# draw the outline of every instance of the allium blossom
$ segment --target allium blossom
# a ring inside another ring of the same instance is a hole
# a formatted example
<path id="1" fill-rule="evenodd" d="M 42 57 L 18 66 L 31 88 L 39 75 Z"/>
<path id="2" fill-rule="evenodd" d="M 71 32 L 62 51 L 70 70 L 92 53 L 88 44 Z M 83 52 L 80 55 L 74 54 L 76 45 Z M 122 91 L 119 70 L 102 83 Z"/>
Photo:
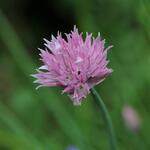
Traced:
<path id="1" fill-rule="evenodd" d="M 133 107 L 129 105 L 125 105 L 122 110 L 122 115 L 126 126 L 133 131 L 137 131 L 140 127 L 140 122 L 141 124 L 140 119 L 138 112 L 133 108 Z"/>
<path id="2" fill-rule="evenodd" d="M 101 40 L 100 35 L 95 38 L 90 34 L 86 33 L 86 37 L 84 41 L 82 34 L 78 32 L 78 28 L 74 27 L 74 30 L 70 32 L 72 33 L 66 34 L 66 40 L 62 37 L 61 33 L 58 32 L 56 39 L 53 35 L 51 41 L 44 39 L 45 43 L 45 50 L 40 49 L 40 53 L 41 59 L 40 59 L 44 64 L 37 70 L 37 74 L 33 75 L 37 80 L 33 82 L 40 84 L 37 88 L 44 86 L 47 87 L 56 86 L 60 86 L 64 88 L 62 93 L 68 93 L 72 100 L 75 105 L 80 105 L 82 100 L 90 93 L 90 89 L 94 86 L 103 81 L 112 71 L 112 69 L 107 68 L 108 61 L 107 60 L 107 52 L 112 46 L 107 47 L 109 48 L 104 48 L 105 40 Z"/>

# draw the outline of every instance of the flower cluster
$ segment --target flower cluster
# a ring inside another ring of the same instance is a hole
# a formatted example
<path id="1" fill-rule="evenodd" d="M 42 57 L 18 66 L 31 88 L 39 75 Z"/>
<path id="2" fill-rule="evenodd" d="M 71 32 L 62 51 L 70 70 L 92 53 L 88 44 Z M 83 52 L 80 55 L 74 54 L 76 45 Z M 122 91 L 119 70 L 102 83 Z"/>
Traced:
<path id="1" fill-rule="evenodd" d="M 43 65 L 37 70 L 37 74 L 33 75 L 37 80 L 34 82 L 39 84 L 38 88 L 42 86 L 48 86 L 46 87 L 55 86 L 60 86 L 64 87 L 63 92 L 68 93 L 72 100 L 75 105 L 80 105 L 83 98 L 85 98 L 89 93 L 91 88 L 97 84 L 103 81 L 112 71 L 111 69 L 107 68 L 108 61 L 107 60 L 107 50 L 113 46 L 109 46 L 108 48 L 104 48 L 105 40 L 101 40 L 100 35 L 95 38 L 90 34 L 87 33 L 84 41 L 82 34 L 78 32 L 78 30 L 75 26 L 74 29 L 70 34 L 66 34 L 66 40 L 62 37 L 60 33 L 58 33 L 57 37 L 52 36 L 51 41 L 44 39 L 45 43 L 45 50 L 40 49 L 40 54 Z"/>

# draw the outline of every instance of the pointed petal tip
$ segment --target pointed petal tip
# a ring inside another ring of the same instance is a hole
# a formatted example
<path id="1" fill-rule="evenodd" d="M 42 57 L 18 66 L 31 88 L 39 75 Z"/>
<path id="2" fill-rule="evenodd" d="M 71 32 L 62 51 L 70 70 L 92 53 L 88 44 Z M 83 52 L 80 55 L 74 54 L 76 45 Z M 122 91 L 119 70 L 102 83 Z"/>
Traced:
<path id="1" fill-rule="evenodd" d="M 42 39 L 46 42 L 50 42 L 45 38 Z"/>
<path id="2" fill-rule="evenodd" d="M 112 69 L 110 69 L 110 73 L 114 72 L 114 70 Z"/>
<path id="3" fill-rule="evenodd" d="M 73 30 L 77 29 L 77 27 L 75 24 L 73 28 L 75 29 Z"/>
<path id="4" fill-rule="evenodd" d="M 107 48 L 111 49 L 110 48 L 114 47 L 114 45 L 111 45 Z"/>
<path id="5" fill-rule="evenodd" d="M 39 83 L 39 80 L 36 80 L 32 83 Z"/>
<path id="6" fill-rule="evenodd" d="M 115 46 L 112 45 L 110 46 L 109 46 L 104 50 L 108 51 L 109 50 L 113 47 Z"/>
<path id="7" fill-rule="evenodd" d="M 73 101 L 73 105 L 76 106 L 81 106 L 81 102 Z"/>
<path id="8" fill-rule="evenodd" d="M 38 68 L 40 70 L 48 70 L 48 66 L 44 65 Z"/>
<path id="9" fill-rule="evenodd" d="M 41 85 L 37 86 L 35 89 L 37 90 L 41 87 L 43 86 Z"/>
<path id="10" fill-rule="evenodd" d="M 77 32 L 78 34 L 78 29 L 76 25 L 74 25 L 73 32 Z"/>
<path id="11" fill-rule="evenodd" d="M 31 77 L 37 78 L 37 75 L 35 74 L 30 74 Z"/>
<path id="12" fill-rule="evenodd" d="M 44 52 L 44 50 L 40 48 L 37 49 L 42 53 Z M 40 54 L 39 53 L 39 55 L 40 55 Z"/>
<path id="13" fill-rule="evenodd" d="M 44 49 L 38 48 L 37 49 L 41 51 Z"/>
<path id="14" fill-rule="evenodd" d="M 101 36 L 99 31 L 98 34 L 99 39 Z"/>

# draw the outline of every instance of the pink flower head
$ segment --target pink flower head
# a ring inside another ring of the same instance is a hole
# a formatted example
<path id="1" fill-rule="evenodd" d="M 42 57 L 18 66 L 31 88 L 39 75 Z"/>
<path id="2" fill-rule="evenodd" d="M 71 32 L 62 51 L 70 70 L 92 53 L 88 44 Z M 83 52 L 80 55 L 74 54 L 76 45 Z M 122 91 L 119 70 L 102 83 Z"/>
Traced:
<path id="1" fill-rule="evenodd" d="M 122 115 L 126 126 L 133 131 L 137 131 L 140 127 L 140 118 L 138 113 L 133 107 L 129 105 L 125 105 L 122 110 Z"/>
<path id="2" fill-rule="evenodd" d="M 111 69 L 107 68 L 108 61 L 107 60 L 107 50 L 113 46 L 109 46 L 106 50 L 104 46 L 106 40 L 101 40 L 100 35 L 97 36 L 97 38 L 92 37 L 92 34 L 86 34 L 85 40 L 83 39 L 82 34 L 78 32 L 78 30 L 75 26 L 74 29 L 70 34 L 66 34 L 66 40 L 62 37 L 60 33 L 58 33 L 57 37 L 52 36 L 51 41 L 44 39 L 45 43 L 45 50 L 40 49 L 40 54 L 43 65 L 37 70 L 37 74 L 33 75 L 37 80 L 34 82 L 40 84 L 37 88 L 44 86 L 50 87 L 51 86 L 61 86 L 64 88 L 63 93 L 68 93 L 72 100 L 75 105 L 80 105 L 83 98 L 85 98 L 89 93 L 91 88 L 95 85 L 103 81 L 112 71 Z"/>

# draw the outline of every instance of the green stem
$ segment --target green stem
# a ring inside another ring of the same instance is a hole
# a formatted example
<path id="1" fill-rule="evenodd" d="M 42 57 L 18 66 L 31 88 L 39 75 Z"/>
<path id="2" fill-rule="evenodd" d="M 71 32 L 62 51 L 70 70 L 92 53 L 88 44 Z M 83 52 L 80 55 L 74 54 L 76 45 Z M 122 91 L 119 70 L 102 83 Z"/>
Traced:
<path id="1" fill-rule="evenodd" d="M 104 121 L 106 122 L 108 134 L 109 137 L 111 150 L 117 150 L 116 141 L 116 139 L 112 123 L 110 116 L 106 107 L 103 101 L 100 96 L 94 88 L 92 88 L 91 91 L 92 95 L 94 99 L 98 105 L 102 114 Z"/>

